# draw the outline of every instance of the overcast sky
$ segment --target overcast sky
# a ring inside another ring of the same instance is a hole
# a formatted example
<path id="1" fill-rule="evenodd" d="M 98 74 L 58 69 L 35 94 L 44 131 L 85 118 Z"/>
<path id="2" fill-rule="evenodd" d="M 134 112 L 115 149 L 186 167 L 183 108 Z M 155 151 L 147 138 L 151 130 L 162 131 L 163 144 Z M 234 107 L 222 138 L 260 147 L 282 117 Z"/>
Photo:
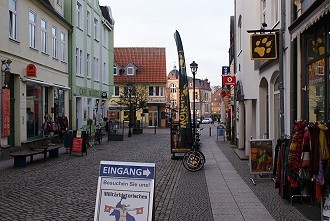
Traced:
<path id="1" fill-rule="evenodd" d="M 203 79 L 208 78 L 212 86 L 221 85 L 221 66 L 228 66 L 229 35 L 230 21 L 230 16 L 234 15 L 233 8 L 234 4 L 232 0 L 99 0 L 100 5 L 107 5 L 111 7 L 113 17 L 115 21 L 114 34 L 114 47 L 166 47 L 166 53 L 167 75 L 173 68 L 175 64 L 178 68 L 178 59 L 176 45 L 174 38 L 174 34 L 177 29 L 180 34 L 184 51 L 188 76 L 192 76 L 190 69 L 190 64 L 194 60 L 198 65 L 198 70 L 195 78 Z"/>

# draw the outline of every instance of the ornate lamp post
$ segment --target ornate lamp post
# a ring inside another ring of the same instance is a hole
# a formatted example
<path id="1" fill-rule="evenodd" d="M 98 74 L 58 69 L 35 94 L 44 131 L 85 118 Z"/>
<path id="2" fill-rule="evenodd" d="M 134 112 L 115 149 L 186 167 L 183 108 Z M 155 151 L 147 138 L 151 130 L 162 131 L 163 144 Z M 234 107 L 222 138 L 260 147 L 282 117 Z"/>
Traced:
<path id="1" fill-rule="evenodd" d="M 195 146 L 196 127 L 196 120 L 195 103 L 196 96 L 195 93 L 195 76 L 197 72 L 198 66 L 198 64 L 193 61 L 190 65 L 191 71 L 193 75 L 193 142 Z"/>
<path id="2" fill-rule="evenodd" d="M 128 87 L 129 104 L 129 122 L 128 127 L 129 125 L 128 137 L 131 137 L 132 135 L 131 126 L 132 128 L 132 119 L 133 111 L 131 99 L 132 93 L 132 87 L 130 84 Z"/>

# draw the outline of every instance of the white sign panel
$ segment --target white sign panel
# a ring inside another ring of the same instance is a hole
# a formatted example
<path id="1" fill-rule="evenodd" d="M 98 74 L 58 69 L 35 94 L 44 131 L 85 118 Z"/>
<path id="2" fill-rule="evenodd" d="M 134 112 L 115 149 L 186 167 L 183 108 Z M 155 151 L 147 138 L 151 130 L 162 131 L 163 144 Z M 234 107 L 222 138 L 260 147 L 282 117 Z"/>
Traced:
<path id="1" fill-rule="evenodd" d="M 101 161 L 100 170 L 100 175 L 98 179 L 97 199 L 96 200 L 94 221 L 101 221 L 105 220 L 114 221 L 119 221 L 123 220 L 128 221 L 152 221 L 152 211 L 154 192 L 155 163 L 141 163 L 125 162 L 105 161 Z"/>

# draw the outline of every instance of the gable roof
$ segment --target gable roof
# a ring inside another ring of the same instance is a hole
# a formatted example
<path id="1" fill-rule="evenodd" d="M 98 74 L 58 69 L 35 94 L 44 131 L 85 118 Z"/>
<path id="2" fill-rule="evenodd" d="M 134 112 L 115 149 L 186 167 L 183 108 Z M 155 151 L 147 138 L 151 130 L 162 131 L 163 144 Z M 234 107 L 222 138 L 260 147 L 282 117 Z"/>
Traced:
<path id="1" fill-rule="evenodd" d="M 167 79 L 166 68 L 166 61 L 165 48 L 147 47 L 114 47 L 114 62 L 124 68 L 130 63 L 134 64 L 137 68 L 136 75 L 130 76 L 125 75 L 121 72 L 119 76 L 114 75 L 114 82 L 117 83 L 131 82 L 132 83 L 136 82 L 153 83 L 166 83 Z"/>

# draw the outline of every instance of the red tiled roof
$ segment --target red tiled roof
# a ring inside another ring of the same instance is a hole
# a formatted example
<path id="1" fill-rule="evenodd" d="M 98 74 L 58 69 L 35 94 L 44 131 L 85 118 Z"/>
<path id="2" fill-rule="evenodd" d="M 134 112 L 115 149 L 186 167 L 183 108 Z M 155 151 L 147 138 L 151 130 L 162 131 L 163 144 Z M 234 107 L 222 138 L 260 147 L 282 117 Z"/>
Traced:
<path id="1" fill-rule="evenodd" d="M 137 71 L 136 75 L 132 76 L 127 76 L 121 72 L 119 76 L 114 76 L 114 83 L 133 82 L 143 82 L 150 83 L 148 82 L 157 83 L 166 83 L 167 79 L 166 66 L 166 61 L 165 48 L 145 47 L 129 47 L 125 48 L 121 47 L 114 47 L 114 62 L 121 66 L 124 69 L 128 63 L 132 63 L 137 67 Z"/>

